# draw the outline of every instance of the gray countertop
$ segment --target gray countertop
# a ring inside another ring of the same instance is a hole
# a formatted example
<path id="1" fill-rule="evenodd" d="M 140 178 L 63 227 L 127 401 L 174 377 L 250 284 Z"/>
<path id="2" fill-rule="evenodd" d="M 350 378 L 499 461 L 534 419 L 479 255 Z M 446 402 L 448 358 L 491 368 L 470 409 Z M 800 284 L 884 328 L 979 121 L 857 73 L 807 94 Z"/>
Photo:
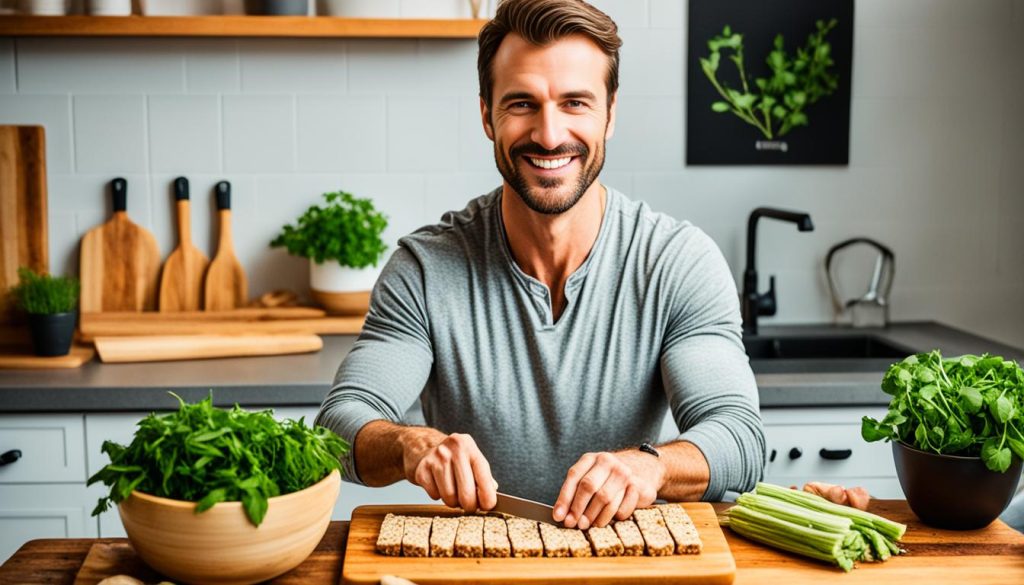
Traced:
<path id="1" fill-rule="evenodd" d="M 326 336 L 323 350 L 317 353 L 284 356 L 128 364 L 103 364 L 94 360 L 77 370 L 0 370 L 0 413 L 29 412 L 96 412 L 141 411 L 172 408 L 176 403 L 166 392 L 172 391 L 191 401 L 205 397 L 212 388 L 216 404 L 222 405 L 241 404 L 247 406 L 302 406 L 319 405 L 325 396 L 338 366 L 355 341 L 355 336 Z M 754 359 L 753 363 L 763 407 L 886 405 L 889 397 L 880 391 L 879 385 L 886 363 L 880 360 L 873 371 L 779 372 Z M 940 348 L 944 355 L 987 352 L 1024 362 L 1024 351 L 934 322 L 893 323 L 888 329 L 839 329 L 824 325 L 762 326 L 761 336 L 803 336 L 872 334 L 882 339 L 919 351 Z"/>

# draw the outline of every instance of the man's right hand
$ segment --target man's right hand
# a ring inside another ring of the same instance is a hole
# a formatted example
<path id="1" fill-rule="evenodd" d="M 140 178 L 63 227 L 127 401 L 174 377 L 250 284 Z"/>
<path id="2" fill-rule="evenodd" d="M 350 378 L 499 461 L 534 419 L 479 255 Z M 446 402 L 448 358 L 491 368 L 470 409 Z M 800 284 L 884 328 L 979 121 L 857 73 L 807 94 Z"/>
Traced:
<path id="1" fill-rule="evenodd" d="M 489 510 L 497 504 L 496 494 L 497 482 L 492 478 L 490 465 L 470 435 L 455 433 L 447 435 L 434 429 L 422 427 L 405 427 L 400 440 L 402 446 L 404 471 L 407 480 L 423 488 L 432 499 L 440 499 L 449 507 L 460 507 L 467 512 L 474 512 L 478 509 Z"/>

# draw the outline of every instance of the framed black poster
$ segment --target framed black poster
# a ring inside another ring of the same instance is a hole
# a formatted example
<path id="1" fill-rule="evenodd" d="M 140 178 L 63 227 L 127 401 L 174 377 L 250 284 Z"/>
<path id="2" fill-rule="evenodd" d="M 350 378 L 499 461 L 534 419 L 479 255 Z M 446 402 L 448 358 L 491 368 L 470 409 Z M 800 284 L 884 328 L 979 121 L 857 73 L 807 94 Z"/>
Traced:
<path id="1" fill-rule="evenodd" d="M 852 0 L 690 0 L 688 21 L 687 88 L 687 165 L 847 165 L 849 160 L 850 108 L 854 6 Z"/>

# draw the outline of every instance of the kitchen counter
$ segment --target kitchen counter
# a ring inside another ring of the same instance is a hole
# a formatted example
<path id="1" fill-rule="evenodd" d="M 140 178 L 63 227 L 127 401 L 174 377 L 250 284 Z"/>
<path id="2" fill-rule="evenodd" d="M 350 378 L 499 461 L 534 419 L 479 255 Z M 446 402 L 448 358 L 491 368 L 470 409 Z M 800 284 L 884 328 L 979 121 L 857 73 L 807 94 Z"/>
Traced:
<path id="1" fill-rule="evenodd" d="M 840 584 L 869 583 L 876 585 L 916 583 L 961 585 L 966 584 L 1024 584 L 1024 536 L 997 521 L 985 529 L 959 532 L 934 529 L 921 525 L 903 500 L 872 500 L 869 510 L 909 526 L 903 543 L 910 553 L 882 563 L 862 563 L 848 575 L 836 568 L 755 544 L 723 529 L 737 567 L 735 584 L 775 583 L 820 585 L 830 582 Z M 28 542 L 0 568 L 0 583 L 39 584 L 72 584 L 92 544 L 99 542 L 126 542 L 126 539 L 47 539 Z M 277 584 L 335 585 L 339 584 L 349 523 L 334 521 L 313 553 L 297 568 L 270 582 Z M 131 572 L 132 562 L 126 562 L 113 570 Z M 718 503 L 714 506 L 720 513 L 732 504 Z"/>
<path id="2" fill-rule="evenodd" d="M 326 336 L 322 352 L 282 356 L 128 364 L 104 364 L 95 360 L 75 370 L 0 370 L 0 413 L 31 412 L 93 412 L 146 411 L 172 408 L 177 404 L 166 392 L 173 391 L 189 401 L 201 399 L 213 388 L 215 402 L 220 405 L 271 406 L 318 406 L 327 393 L 338 366 L 355 341 L 356 336 Z M 886 405 L 889 398 L 878 389 L 884 367 L 874 372 L 814 372 L 771 373 L 759 372 L 759 363 L 753 362 L 763 407 Z M 761 336 L 797 336 L 873 334 L 885 340 L 922 351 L 938 348 L 946 355 L 990 352 L 1024 362 L 1024 351 L 935 322 L 896 323 L 885 329 L 839 329 L 823 325 L 797 326 L 761 326 Z"/>

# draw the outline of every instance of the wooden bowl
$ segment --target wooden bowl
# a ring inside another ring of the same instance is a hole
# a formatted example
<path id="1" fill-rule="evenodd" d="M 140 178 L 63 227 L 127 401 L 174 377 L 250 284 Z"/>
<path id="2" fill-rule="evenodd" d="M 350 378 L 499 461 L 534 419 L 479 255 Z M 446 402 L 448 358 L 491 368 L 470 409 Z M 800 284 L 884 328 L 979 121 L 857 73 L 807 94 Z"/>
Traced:
<path id="1" fill-rule="evenodd" d="M 175 581 L 191 583 L 220 584 L 250 584 L 270 579 L 288 571 L 303 562 L 319 543 L 327 529 L 340 488 L 340 473 L 336 470 L 319 482 L 303 490 L 269 499 L 267 514 L 259 527 L 255 527 L 247 517 L 240 502 L 222 502 L 199 514 L 194 513 L 195 503 L 152 496 L 136 491 L 119 505 L 120 516 L 133 547 L 140 558 L 152 568 Z"/>
<path id="2" fill-rule="evenodd" d="M 368 312 L 370 301 L 370 291 L 346 292 L 331 292 L 311 289 L 311 295 L 315 303 L 323 308 L 330 314 L 353 316 L 363 316 Z"/>

